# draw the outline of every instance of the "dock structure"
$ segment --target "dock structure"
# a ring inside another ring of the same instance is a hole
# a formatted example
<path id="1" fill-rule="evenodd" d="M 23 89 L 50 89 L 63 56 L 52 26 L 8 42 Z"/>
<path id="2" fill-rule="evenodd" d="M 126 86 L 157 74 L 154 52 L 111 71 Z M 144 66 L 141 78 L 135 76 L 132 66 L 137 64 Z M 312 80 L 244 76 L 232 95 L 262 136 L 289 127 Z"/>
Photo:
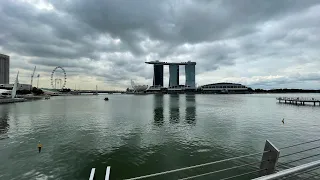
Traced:
<path id="1" fill-rule="evenodd" d="M 306 103 L 310 103 L 314 105 L 314 106 L 319 105 L 320 107 L 320 100 L 318 99 L 313 98 L 309 98 L 293 97 L 277 97 L 279 98 L 275 98 L 279 101 L 279 103 L 291 104 L 298 105 L 305 105 Z"/>

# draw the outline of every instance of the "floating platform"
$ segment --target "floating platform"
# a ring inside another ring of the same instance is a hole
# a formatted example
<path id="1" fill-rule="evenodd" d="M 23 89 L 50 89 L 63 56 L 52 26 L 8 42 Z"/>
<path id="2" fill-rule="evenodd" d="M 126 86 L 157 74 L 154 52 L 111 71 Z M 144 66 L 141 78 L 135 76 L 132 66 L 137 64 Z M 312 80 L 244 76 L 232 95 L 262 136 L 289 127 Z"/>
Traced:
<path id="1" fill-rule="evenodd" d="M 306 103 L 313 104 L 315 107 L 318 104 L 320 107 L 320 100 L 313 98 L 307 98 L 291 97 L 277 97 L 279 98 L 275 98 L 279 101 L 279 103 L 291 104 L 298 105 L 305 105 Z"/>
<path id="2" fill-rule="evenodd" d="M 14 103 L 19 102 L 23 102 L 27 99 L 21 98 L 13 98 L 15 99 L 9 98 L 2 98 L 4 99 L 0 99 L 0 104 Z"/>

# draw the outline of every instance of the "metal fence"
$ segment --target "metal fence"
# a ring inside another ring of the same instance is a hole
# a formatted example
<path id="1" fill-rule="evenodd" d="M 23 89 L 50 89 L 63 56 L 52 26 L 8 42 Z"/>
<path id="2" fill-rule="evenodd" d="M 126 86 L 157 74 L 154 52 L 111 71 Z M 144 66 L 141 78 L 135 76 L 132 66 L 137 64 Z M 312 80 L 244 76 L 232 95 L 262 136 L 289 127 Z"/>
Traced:
<path id="1" fill-rule="evenodd" d="M 219 179 L 222 180 L 237 179 L 244 176 L 249 175 L 254 175 L 258 178 L 253 179 L 256 180 L 289 179 L 287 178 L 296 179 L 302 179 L 300 178 L 310 179 L 320 177 L 320 174 L 313 172 L 320 169 L 320 157 L 317 161 L 313 161 L 300 165 L 293 165 L 304 160 L 315 160 L 311 158 L 315 158 L 320 156 L 319 150 L 320 148 L 320 139 L 317 139 L 306 142 L 299 143 L 284 147 L 278 148 L 271 143 L 270 141 L 266 140 L 264 151 L 230 158 L 187 167 L 155 173 L 147 175 L 125 179 L 126 180 L 133 180 L 146 179 L 154 177 L 160 177 L 164 175 L 170 174 L 182 171 L 186 171 L 197 168 L 201 168 L 203 167 L 226 162 L 244 159 L 251 157 L 257 156 L 262 154 L 262 160 L 257 162 L 244 163 L 239 165 L 211 171 L 209 172 L 186 177 L 181 178 L 178 180 L 198 179 L 196 178 L 205 177 L 212 178 L 212 175 L 216 175 L 223 172 L 228 172 L 232 170 L 248 167 L 247 170 L 253 167 L 256 169 L 229 176 Z M 283 163 L 277 162 L 280 160 L 284 160 L 290 157 L 295 157 L 299 154 L 300 158 L 287 161 Z M 110 168 L 108 165 L 106 172 L 105 180 L 109 180 L 110 172 Z M 93 180 L 95 172 L 95 168 L 92 168 L 89 180 Z M 311 155 L 306 156 L 304 153 L 309 152 L 316 152 Z M 280 151 L 285 153 L 284 155 L 280 155 Z M 280 167 L 284 169 L 277 171 Z M 295 149 L 299 146 L 299 150 Z"/>

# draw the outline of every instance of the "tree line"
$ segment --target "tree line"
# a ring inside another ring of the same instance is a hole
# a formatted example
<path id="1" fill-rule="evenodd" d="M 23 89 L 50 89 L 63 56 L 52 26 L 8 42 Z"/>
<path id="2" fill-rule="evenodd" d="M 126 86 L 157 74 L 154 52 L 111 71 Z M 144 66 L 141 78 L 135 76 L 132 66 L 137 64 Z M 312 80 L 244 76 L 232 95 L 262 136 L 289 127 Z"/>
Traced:
<path id="1" fill-rule="evenodd" d="M 304 89 L 286 89 L 288 88 L 280 89 L 272 89 L 268 90 L 260 89 L 261 88 L 255 89 L 249 88 L 248 91 L 254 93 L 320 93 L 320 90 Z"/>

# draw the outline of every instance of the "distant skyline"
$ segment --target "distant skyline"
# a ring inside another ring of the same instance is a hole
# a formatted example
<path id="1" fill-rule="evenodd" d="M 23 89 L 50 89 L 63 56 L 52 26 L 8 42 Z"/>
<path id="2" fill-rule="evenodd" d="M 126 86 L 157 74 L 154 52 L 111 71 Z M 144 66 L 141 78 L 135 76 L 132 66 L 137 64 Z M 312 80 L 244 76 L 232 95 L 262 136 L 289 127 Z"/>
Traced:
<path id="1" fill-rule="evenodd" d="M 268 0 L 164 0 L 160 1 L 138 0 L 0 0 L 0 7 L 0 53 L 10 55 L 10 82 L 12 83 L 18 70 L 20 74 L 19 79 L 20 83 L 30 83 L 30 77 L 35 65 L 37 67 L 34 83 L 36 87 L 37 80 L 36 75 L 40 74 L 39 87 L 50 87 L 50 73 L 57 65 L 65 68 L 67 75 L 67 88 L 94 89 L 98 84 L 98 89 L 124 89 L 130 86 L 130 79 L 134 80 L 138 84 L 152 85 L 153 67 L 143 62 L 156 60 L 170 62 L 196 61 L 196 81 L 197 85 L 222 82 L 240 83 L 256 89 L 289 88 L 320 89 L 320 25 L 319 21 L 320 13 L 320 0 Z M 168 87 L 169 69 L 164 68 L 164 85 Z M 180 84 L 185 83 L 184 68 L 180 67 Z"/>

